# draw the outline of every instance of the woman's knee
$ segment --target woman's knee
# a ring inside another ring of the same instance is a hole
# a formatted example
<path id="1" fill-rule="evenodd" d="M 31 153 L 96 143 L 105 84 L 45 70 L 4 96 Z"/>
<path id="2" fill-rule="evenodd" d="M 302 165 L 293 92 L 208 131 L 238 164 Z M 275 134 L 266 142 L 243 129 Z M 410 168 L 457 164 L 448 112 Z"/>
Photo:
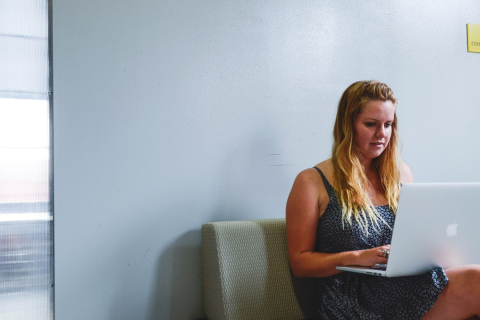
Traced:
<path id="1" fill-rule="evenodd" d="M 446 269 L 445 271 L 449 279 L 458 279 L 462 281 L 470 281 L 480 279 L 480 265 L 462 265 L 464 266 L 460 266 Z"/>
<path id="2" fill-rule="evenodd" d="M 480 301 L 480 265 L 468 265 L 460 267 L 445 270 L 450 281 L 450 288 L 454 290 L 456 295 L 461 299 L 465 301 L 476 301 L 476 302 Z"/>
<path id="3" fill-rule="evenodd" d="M 470 288 L 472 294 L 476 295 L 477 299 L 476 301 L 479 301 L 480 297 L 480 265 L 470 265 L 472 266 L 467 266 L 467 268 L 464 275 L 466 283 L 468 283 L 468 287 Z"/>
<path id="4" fill-rule="evenodd" d="M 480 290 L 480 265 L 466 265 L 462 271 L 463 280 L 464 282 L 469 284 L 473 287 L 477 288 L 477 286 Z"/>

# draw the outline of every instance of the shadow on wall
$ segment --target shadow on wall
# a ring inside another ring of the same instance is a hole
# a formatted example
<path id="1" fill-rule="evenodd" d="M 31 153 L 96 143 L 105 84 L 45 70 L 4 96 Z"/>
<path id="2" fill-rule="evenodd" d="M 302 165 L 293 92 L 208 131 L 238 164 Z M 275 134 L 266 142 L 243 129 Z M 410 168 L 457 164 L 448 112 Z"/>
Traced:
<path id="1" fill-rule="evenodd" d="M 156 278 L 153 287 L 147 320 L 169 319 L 198 319 L 203 317 L 203 301 L 201 271 L 201 249 L 199 245 L 201 236 L 199 226 L 198 230 L 189 231 L 181 236 L 169 247 L 163 252 L 158 261 L 156 271 Z M 162 310 L 162 306 L 167 305 L 169 300 L 169 312 Z"/>
<path id="2" fill-rule="evenodd" d="M 245 143 L 232 144 L 237 146 L 223 152 L 222 164 L 213 178 L 218 177 L 216 194 L 206 196 L 214 198 L 212 208 L 200 208 L 203 212 L 207 211 L 204 222 L 255 219 L 284 216 L 284 207 L 287 196 L 279 195 L 277 186 L 286 184 L 290 186 L 291 182 L 286 182 L 284 171 L 275 161 L 276 154 L 281 153 L 281 147 L 277 138 L 271 131 L 264 129 L 254 135 L 254 139 L 247 137 Z M 201 258 L 201 222 L 196 230 L 190 230 L 182 235 L 163 250 L 156 264 L 155 279 L 151 286 L 149 309 L 147 315 L 147 320 L 168 319 L 201 319 L 204 315 Z"/>

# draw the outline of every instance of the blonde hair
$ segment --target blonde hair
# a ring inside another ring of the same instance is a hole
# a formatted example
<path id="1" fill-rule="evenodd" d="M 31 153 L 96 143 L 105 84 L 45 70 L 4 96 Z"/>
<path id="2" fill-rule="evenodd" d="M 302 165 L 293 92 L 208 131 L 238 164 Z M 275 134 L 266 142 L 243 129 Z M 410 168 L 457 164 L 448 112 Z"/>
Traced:
<path id="1" fill-rule="evenodd" d="M 378 225 L 378 219 L 383 220 L 371 202 L 368 195 L 368 180 L 361 162 L 361 155 L 354 142 L 354 122 L 357 115 L 361 112 L 364 104 L 371 100 L 391 101 L 396 109 L 397 101 L 391 89 L 386 84 L 376 81 L 360 81 L 352 84 L 344 92 L 339 102 L 333 135 L 334 139 L 332 150 L 332 157 L 333 171 L 337 197 L 342 210 L 342 223 L 352 224 L 352 216 L 358 223 L 367 236 L 369 220 L 375 230 Z M 372 168 L 379 177 L 389 206 L 396 212 L 400 190 L 400 157 L 398 147 L 399 139 L 397 131 L 397 119 L 395 111 L 390 141 L 381 155 L 372 161 Z"/>

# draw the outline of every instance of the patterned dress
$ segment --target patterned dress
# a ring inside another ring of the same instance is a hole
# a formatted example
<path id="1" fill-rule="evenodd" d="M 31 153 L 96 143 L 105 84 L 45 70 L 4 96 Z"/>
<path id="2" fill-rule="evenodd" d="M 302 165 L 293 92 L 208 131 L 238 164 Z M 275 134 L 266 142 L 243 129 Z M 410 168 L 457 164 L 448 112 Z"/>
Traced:
<path id="1" fill-rule="evenodd" d="M 443 269 L 439 267 L 423 275 L 391 278 L 374 276 L 348 272 L 343 272 L 336 275 L 324 278 L 318 278 L 318 309 L 321 319 L 400 319 L 404 320 L 419 319 L 430 309 L 447 283 L 448 279 Z M 369 223 L 369 237 L 365 236 L 357 222 L 353 222 L 351 227 L 347 223 L 343 229 L 341 218 L 341 209 L 339 205 L 333 188 L 321 171 L 315 167 L 321 176 L 330 198 L 329 204 L 318 222 L 315 252 L 331 253 L 367 249 L 390 244 L 392 235 L 392 230 L 396 216 L 388 205 L 376 207 L 377 211 L 388 224 L 380 222 L 377 233 Z"/>

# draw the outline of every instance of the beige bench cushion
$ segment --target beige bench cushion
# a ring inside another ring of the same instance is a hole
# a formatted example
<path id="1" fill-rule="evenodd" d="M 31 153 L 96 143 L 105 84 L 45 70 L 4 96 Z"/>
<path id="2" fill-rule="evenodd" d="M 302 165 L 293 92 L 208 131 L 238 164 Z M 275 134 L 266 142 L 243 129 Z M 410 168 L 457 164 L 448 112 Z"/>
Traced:
<path id="1" fill-rule="evenodd" d="M 202 226 L 202 257 L 205 312 L 208 320 L 227 319 L 301 319 L 305 317 L 301 306 L 297 299 L 296 291 L 288 263 L 286 242 L 285 219 L 267 219 L 265 220 L 234 221 L 207 223 Z"/>

